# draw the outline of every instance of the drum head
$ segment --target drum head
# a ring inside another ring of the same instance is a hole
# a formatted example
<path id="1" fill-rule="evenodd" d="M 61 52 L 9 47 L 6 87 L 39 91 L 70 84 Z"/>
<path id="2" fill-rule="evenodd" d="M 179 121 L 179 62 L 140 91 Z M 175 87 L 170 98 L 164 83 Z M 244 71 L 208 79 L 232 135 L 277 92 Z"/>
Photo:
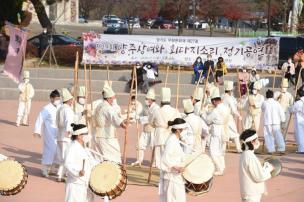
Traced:
<path id="1" fill-rule="evenodd" d="M 199 154 L 196 154 L 192 155 L 186 156 L 185 163 L 186 166 L 189 162 L 190 164 L 186 167 L 184 172 L 183 173 L 183 177 L 188 181 L 195 184 L 200 184 L 206 182 L 212 178 L 215 168 L 213 163 L 211 159 L 208 155 L 204 154 L 202 154 L 197 158 L 194 161 L 193 159 Z"/>
<path id="2" fill-rule="evenodd" d="M 14 160 L 2 160 L 4 161 L 0 161 L 0 191 L 5 191 L 12 190 L 19 186 L 22 181 L 24 177 L 24 170 L 22 165 L 18 162 Z"/>
<path id="3" fill-rule="evenodd" d="M 99 193 L 105 193 L 110 191 L 116 188 L 120 181 L 122 176 L 121 169 L 119 165 L 113 162 L 108 161 L 104 161 L 93 168 L 90 177 L 90 186 L 93 190 L 94 192 Z"/>

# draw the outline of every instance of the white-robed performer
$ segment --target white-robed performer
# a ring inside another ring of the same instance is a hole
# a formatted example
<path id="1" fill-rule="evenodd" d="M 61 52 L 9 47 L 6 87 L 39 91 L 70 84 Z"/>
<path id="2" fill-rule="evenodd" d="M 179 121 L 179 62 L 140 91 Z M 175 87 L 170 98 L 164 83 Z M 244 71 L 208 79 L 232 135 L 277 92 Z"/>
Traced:
<path id="1" fill-rule="evenodd" d="M 262 85 L 260 81 L 256 81 L 254 84 L 252 92 L 253 92 L 253 94 L 245 97 L 245 98 L 241 100 L 240 104 L 240 108 L 245 109 L 244 111 L 246 111 L 246 116 L 244 120 L 244 129 L 250 129 L 252 128 L 256 130 L 257 131 L 259 130 L 261 115 L 261 109 L 262 103 L 265 101 L 264 96 L 259 93 L 262 87 Z"/>
<path id="2" fill-rule="evenodd" d="M 186 202 L 185 183 L 181 173 L 184 171 L 184 158 L 185 154 L 182 147 L 180 143 L 181 137 L 188 125 L 182 118 L 177 118 L 173 121 L 169 121 L 167 124 L 172 127 L 171 132 L 166 142 L 161 160 L 161 175 L 159 189 L 160 198 L 160 202 Z"/>
<path id="3" fill-rule="evenodd" d="M 299 91 L 299 93 L 300 99 L 296 101 L 290 109 L 290 112 L 294 114 L 295 116 L 294 124 L 295 132 L 295 138 L 298 148 L 297 153 L 304 153 L 304 89 L 303 89 Z"/>
<path id="4" fill-rule="evenodd" d="M 85 144 L 89 143 L 88 134 L 88 130 L 86 126 L 82 124 L 72 124 L 73 130 L 71 138 L 71 142 L 67 150 L 64 165 L 66 169 L 67 173 L 67 177 L 65 191 L 65 202 L 94 202 L 94 196 L 89 187 L 89 180 L 92 168 L 99 163 L 94 159 L 90 151 L 85 148 Z"/>
<path id="5" fill-rule="evenodd" d="M 104 100 L 103 103 L 99 104 L 96 109 L 95 112 L 96 135 L 95 139 L 96 139 L 97 146 L 105 160 L 110 160 L 117 163 L 121 163 L 121 156 L 120 147 L 116 133 L 116 129 L 120 127 L 125 129 L 126 125 L 126 120 L 123 120 L 119 115 L 113 104 L 115 97 L 114 91 L 110 88 L 107 87 L 103 89 L 103 96 Z"/>
<path id="6" fill-rule="evenodd" d="M 18 89 L 20 93 L 19 96 L 19 104 L 18 109 L 16 122 L 16 126 L 19 127 L 22 121 L 22 125 L 28 126 L 28 117 L 30 113 L 31 107 L 31 101 L 34 96 L 35 92 L 33 87 L 32 84 L 29 83 L 30 79 L 30 72 L 28 71 L 24 71 L 23 76 L 23 82 L 22 82 L 18 85 Z"/>
<path id="7" fill-rule="evenodd" d="M 201 109 L 203 94 L 203 88 L 199 88 L 195 89 L 195 90 L 191 98 L 192 98 L 193 102 L 194 110 L 194 114 L 198 116 L 202 115 L 201 114 Z"/>
<path id="8" fill-rule="evenodd" d="M 264 135 L 266 147 L 268 152 L 271 153 L 275 152 L 275 141 L 277 144 L 277 148 L 278 152 L 283 153 L 285 152 L 285 144 L 282 132 L 281 131 L 281 123 L 284 123 L 286 120 L 285 114 L 283 109 L 279 103 L 279 102 L 274 99 L 273 96 L 274 96 L 273 91 L 269 90 L 266 93 L 266 97 L 267 99 L 263 102 L 262 106 L 262 110 L 264 118 Z"/>
<path id="9" fill-rule="evenodd" d="M 156 101 L 155 91 L 153 88 L 149 88 L 147 95 L 146 93 L 145 104 L 146 106 L 143 112 L 142 116 L 140 116 L 140 122 L 143 126 L 143 130 L 140 136 L 139 143 L 138 153 L 138 157 L 137 161 L 131 164 L 132 166 L 139 165 L 139 167 L 142 163 L 144 158 L 144 152 L 148 147 L 153 148 L 154 144 L 154 130 L 155 130 L 151 123 L 149 121 L 153 119 L 153 115 L 155 111 L 155 110 L 159 109 L 159 105 L 156 104 L 155 99 Z"/>
<path id="10" fill-rule="evenodd" d="M 57 142 L 57 131 L 58 133 L 56 122 L 56 115 L 61 103 L 59 90 L 55 90 L 51 92 L 50 97 L 50 103 L 43 107 L 43 108 L 40 112 L 36 120 L 34 132 L 34 136 L 41 137 L 42 135 L 43 139 L 43 145 L 42 162 L 41 160 L 42 166 L 42 174 L 44 177 L 48 177 L 52 165 L 54 161 L 56 156 Z"/>
<path id="11" fill-rule="evenodd" d="M 260 145 L 256 131 L 250 129 L 246 130 L 241 134 L 240 139 L 242 143 L 242 149 L 243 151 L 240 158 L 239 175 L 240 185 L 240 189 L 242 202 L 260 202 L 262 195 L 265 191 L 265 181 L 271 178 L 271 171 L 273 170 L 273 166 L 267 162 L 262 166 L 259 160 L 253 152 L 258 149 Z"/>
<path id="12" fill-rule="evenodd" d="M 228 107 L 226 107 L 226 105 L 222 103 L 219 90 L 218 88 L 215 88 L 212 93 L 211 96 L 211 101 L 214 106 L 215 107 L 207 117 L 207 122 L 210 126 L 210 145 L 209 147 L 210 155 L 213 161 L 215 166 L 215 170 L 214 175 L 222 175 L 224 174 L 225 166 L 225 157 L 226 143 L 229 139 L 228 130 L 228 124 L 230 113 Z"/>
<path id="13" fill-rule="evenodd" d="M 164 145 L 170 134 L 170 129 L 168 125 L 168 121 L 172 121 L 176 118 L 180 118 L 181 116 L 178 110 L 170 106 L 171 96 L 171 89 L 169 88 L 162 88 L 161 93 L 161 106 L 159 109 L 155 110 L 151 121 L 152 124 L 155 128 L 155 137 L 154 141 L 155 153 L 155 163 L 157 168 L 160 168 L 160 162 L 161 156 L 164 150 Z"/>
<path id="14" fill-rule="evenodd" d="M 57 158 L 59 162 L 58 175 L 58 181 L 62 181 L 65 173 L 64 163 L 65 153 L 69 143 L 70 143 L 70 138 L 72 130 L 71 124 L 73 123 L 74 119 L 74 113 L 72 107 L 73 101 L 73 97 L 69 91 L 65 88 L 63 88 L 61 93 L 62 97 L 63 104 L 58 110 L 56 116 L 56 124 L 58 129 L 57 140 Z"/>
<path id="15" fill-rule="evenodd" d="M 240 153 L 242 152 L 239 140 L 239 135 L 235 121 L 234 117 L 238 118 L 238 120 L 242 121 L 242 118 L 237 108 L 237 101 L 233 95 L 233 81 L 225 80 L 224 82 L 224 86 L 225 92 L 222 96 L 222 100 L 225 105 L 230 109 L 230 116 L 228 125 L 229 125 L 228 129 L 229 133 L 229 138 L 233 140 L 235 144 L 237 152 Z"/>
<path id="16" fill-rule="evenodd" d="M 87 101 L 86 98 L 86 90 L 85 86 L 79 86 L 77 94 L 77 100 L 75 104 L 75 112 L 74 123 L 79 124 L 86 124 L 86 118 L 85 113 L 84 115 L 85 110 L 89 110 L 84 108 Z"/>
<path id="17" fill-rule="evenodd" d="M 284 78 L 282 80 L 281 87 L 281 91 L 276 91 L 274 94 L 274 99 L 278 101 L 282 107 L 285 113 L 285 117 L 287 118 L 290 117 L 289 108 L 293 105 L 294 101 L 293 95 L 287 91 L 289 86 L 288 83 L 288 79 Z M 285 124 L 282 124 L 282 129 L 284 132 L 287 126 L 288 122 L 285 122 Z"/>
<path id="18" fill-rule="evenodd" d="M 194 113 L 194 107 L 191 99 L 184 99 L 183 102 L 184 112 L 186 115 L 184 118 L 185 122 L 189 124 L 189 128 L 187 130 L 187 140 L 184 140 L 184 137 L 182 137 L 183 141 L 189 146 L 186 149 L 185 153 L 193 153 L 193 151 L 197 152 L 201 152 L 205 150 L 205 146 L 204 148 L 201 140 L 206 138 L 209 132 L 209 129 L 207 125 L 200 117 L 195 114 Z"/>

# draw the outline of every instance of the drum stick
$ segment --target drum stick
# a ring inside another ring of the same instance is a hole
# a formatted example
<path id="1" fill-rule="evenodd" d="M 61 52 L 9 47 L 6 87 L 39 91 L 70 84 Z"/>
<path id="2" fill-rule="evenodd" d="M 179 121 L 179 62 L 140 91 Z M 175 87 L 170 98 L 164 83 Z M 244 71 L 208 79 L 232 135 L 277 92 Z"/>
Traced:
<path id="1" fill-rule="evenodd" d="M 84 171 L 85 165 L 85 159 L 83 159 L 82 170 L 83 171 Z"/>
<path id="2" fill-rule="evenodd" d="M 179 90 L 180 76 L 180 66 L 178 66 L 178 73 L 177 82 L 177 86 L 176 101 L 176 107 L 174 108 L 178 109 L 179 99 Z"/>
<path id="3" fill-rule="evenodd" d="M 149 184 L 151 180 L 152 174 L 152 168 L 154 160 L 155 154 L 155 146 L 153 146 L 151 158 L 149 170 L 148 178 L 147 183 Z"/>
<path id="4" fill-rule="evenodd" d="M 167 87 L 168 80 L 169 66 L 169 64 L 167 67 L 165 81 L 165 87 Z"/>
<path id="5" fill-rule="evenodd" d="M 204 151 L 200 153 L 196 156 L 188 163 L 183 167 L 186 168 L 198 158 L 203 154 L 206 153 Z"/>
<path id="6" fill-rule="evenodd" d="M 287 136 L 288 130 L 292 117 L 293 114 L 291 113 L 289 117 L 288 122 L 286 128 L 284 132 L 284 143 L 285 141 Z M 303 69 L 304 68 L 301 68 L 298 76 L 296 85 L 295 90 L 294 98 L 296 98 L 297 94 L 298 87 L 299 81 L 301 74 L 301 73 Z"/>

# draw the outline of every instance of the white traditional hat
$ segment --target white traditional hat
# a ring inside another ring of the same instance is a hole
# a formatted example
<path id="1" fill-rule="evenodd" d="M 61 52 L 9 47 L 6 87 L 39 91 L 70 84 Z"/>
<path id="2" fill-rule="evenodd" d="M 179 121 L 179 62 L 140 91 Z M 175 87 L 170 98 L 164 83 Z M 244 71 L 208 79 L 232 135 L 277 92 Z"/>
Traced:
<path id="1" fill-rule="evenodd" d="M 115 92 L 110 88 L 107 88 L 107 87 L 103 89 L 103 97 L 106 98 L 110 98 L 115 96 Z"/>
<path id="2" fill-rule="evenodd" d="M 147 99 L 150 99 L 155 100 L 155 96 L 156 98 L 155 93 L 155 92 L 154 88 L 150 88 L 147 93 L 146 96 Z"/>
<path id="3" fill-rule="evenodd" d="M 186 113 L 190 113 L 194 111 L 194 107 L 191 99 L 184 99 L 183 102 L 184 112 Z"/>
<path id="4" fill-rule="evenodd" d="M 229 91 L 233 90 L 233 81 L 225 80 L 224 83 L 224 87 L 225 91 Z"/>
<path id="5" fill-rule="evenodd" d="M 104 82 L 103 89 L 108 88 L 112 88 L 112 81 L 105 80 Z"/>
<path id="6" fill-rule="evenodd" d="M 65 102 L 71 99 L 73 99 L 73 97 L 68 89 L 64 88 L 63 87 L 61 91 L 62 91 L 61 95 L 62 93 L 62 98 L 63 102 Z"/>
<path id="7" fill-rule="evenodd" d="M 72 123 L 71 125 L 73 128 L 73 130 L 72 135 L 76 135 L 77 136 L 83 134 L 87 134 L 88 132 L 88 127 L 87 129 L 86 125 L 82 124 L 76 124 Z"/>
<path id="8" fill-rule="evenodd" d="M 29 79 L 30 77 L 30 72 L 28 71 L 24 71 L 23 74 L 23 78 L 25 79 Z"/>
<path id="9" fill-rule="evenodd" d="M 86 95 L 86 91 L 85 86 L 79 86 L 78 93 L 78 95 L 76 96 L 81 97 L 85 97 Z"/>
<path id="10" fill-rule="evenodd" d="M 193 95 L 193 99 L 197 100 L 201 100 L 203 97 L 203 88 L 198 88 L 194 91 Z"/>
<path id="11" fill-rule="evenodd" d="M 211 93 L 210 91 L 211 99 L 217 98 L 221 98 L 220 91 L 218 87 L 216 87 L 212 88 L 212 89 Z"/>
<path id="12" fill-rule="evenodd" d="M 261 82 L 257 81 L 254 83 L 254 84 L 253 88 L 257 90 L 260 90 L 262 87 Z"/>
<path id="13" fill-rule="evenodd" d="M 289 87 L 288 83 L 288 79 L 284 78 L 282 80 L 281 87 L 284 88 L 288 88 Z"/>
<path id="14" fill-rule="evenodd" d="M 161 102 L 170 102 L 171 100 L 171 89 L 169 88 L 165 88 L 165 87 L 161 89 Z"/>

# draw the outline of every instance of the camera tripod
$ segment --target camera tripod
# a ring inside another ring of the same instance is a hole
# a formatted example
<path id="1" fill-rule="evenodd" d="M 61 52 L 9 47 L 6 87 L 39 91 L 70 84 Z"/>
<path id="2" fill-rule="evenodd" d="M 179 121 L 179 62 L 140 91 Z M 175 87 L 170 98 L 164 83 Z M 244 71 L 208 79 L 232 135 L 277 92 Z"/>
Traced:
<path id="1" fill-rule="evenodd" d="M 40 65 L 42 62 L 42 61 L 46 55 L 46 54 L 49 49 L 49 66 L 51 69 L 52 63 L 52 59 L 53 59 L 57 68 L 58 68 L 58 66 L 54 51 L 52 43 L 53 43 L 53 39 L 51 34 L 50 37 L 48 41 L 48 45 L 45 50 L 39 62 L 38 67 L 40 67 Z"/>

